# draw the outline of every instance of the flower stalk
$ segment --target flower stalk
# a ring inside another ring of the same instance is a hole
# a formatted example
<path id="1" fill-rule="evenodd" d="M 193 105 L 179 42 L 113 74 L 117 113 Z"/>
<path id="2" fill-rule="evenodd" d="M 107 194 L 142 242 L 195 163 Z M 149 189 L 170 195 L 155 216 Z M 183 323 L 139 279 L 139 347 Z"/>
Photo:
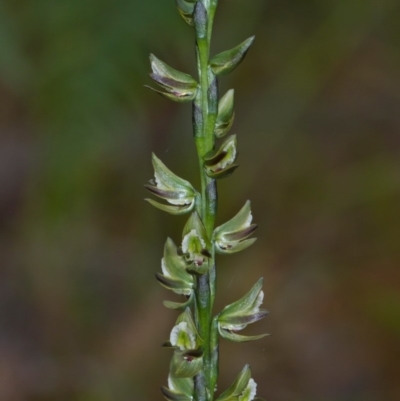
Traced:
<path id="1" fill-rule="evenodd" d="M 218 0 L 176 0 L 178 11 L 185 21 L 194 28 L 198 81 L 188 74 L 176 70 L 154 56 L 150 54 L 151 72 L 150 77 L 162 90 L 152 89 L 169 99 L 178 102 L 193 102 L 193 130 L 200 171 L 201 188 L 198 193 L 190 183 L 171 172 L 162 161 L 153 155 L 155 178 L 145 187 L 154 195 L 164 200 L 167 204 L 148 199 L 149 203 L 159 209 L 175 215 L 191 213 L 184 229 L 179 247 L 169 238 L 166 242 L 161 267 L 162 273 L 157 273 L 156 278 L 164 287 L 185 298 L 183 302 L 164 301 L 164 305 L 171 309 L 183 310 L 171 332 L 170 339 L 164 345 L 174 349 L 168 381 L 168 387 L 162 387 L 163 396 L 170 401 L 253 401 L 256 393 L 256 383 L 251 377 L 250 369 L 247 364 L 232 385 L 216 399 L 215 394 L 218 377 L 218 366 L 219 356 L 218 345 L 220 337 L 237 342 L 255 340 L 265 336 L 246 336 L 235 333 L 265 316 L 267 312 L 259 308 L 263 300 L 262 279 L 241 299 L 225 307 L 221 313 L 214 315 L 213 310 L 216 288 L 216 253 L 232 253 L 240 251 L 251 245 L 256 240 L 249 237 L 258 226 L 251 223 L 252 219 L 249 200 L 234 218 L 215 229 L 215 222 L 217 210 L 217 180 L 231 175 L 238 166 L 235 162 L 237 157 L 237 135 L 232 135 L 219 144 L 215 142 L 227 134 L 232 126 L 234 117 L 234 90 L 229 90 L 220 100 L 218 88 L 218 77 L 230 73 L 240 64 L 254 40 L 253 36 L 234 48 L 211 57 L 211 37 Z"/>

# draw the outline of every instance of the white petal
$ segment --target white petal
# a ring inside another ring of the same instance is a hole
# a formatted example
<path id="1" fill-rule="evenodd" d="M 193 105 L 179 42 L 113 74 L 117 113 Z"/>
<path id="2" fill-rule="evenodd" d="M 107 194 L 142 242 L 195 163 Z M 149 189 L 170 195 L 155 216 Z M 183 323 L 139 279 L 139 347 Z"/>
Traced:
<path id="1" fill-rule="evenodd" d="M 255 301 L 254 306 L 252 310 L 253 313 L 255 313 L 259 312 L 259 308 L 263 302 L 264 296 L 264 292 L 262 291 L 261 290 L 257 297 Z"/>
<path id="2" fill-rule="evenodd" d="M 177 346 L 182 350 L 186 350 L 185 344 L 179 344 L 179 341 L 180 333 L 185 333 L 189 338 L 189 346 L 187 349 L 194 349 L 196 345 L 195 338 L 195 334 L 191 332 L 186 322 L 181 322 L 173 328 L 170 335 L 170 341 L 171 345 L 176 346 Z"/>
<path id="3" fill-rule="evenodd" d="M 182 250 L 185 254 L 186 253 L 189 251 L 189 243 L 191 238 L 193 237 L 197 237 L 201 244 L 204 249 L 206 248 L 206 245 L 203 239 L 198 235 L 196 230 L 194 229 L 184 236 L 182 243 Z"/>
<path id="4" fill-rule="evenodd" d="M 256 394 L 257 386 L 256 382 L 251 378 L 248 383 L 246 387 L 241 396 L 239 396 L 239 401 L 251 401 L 255 398 Z"/>

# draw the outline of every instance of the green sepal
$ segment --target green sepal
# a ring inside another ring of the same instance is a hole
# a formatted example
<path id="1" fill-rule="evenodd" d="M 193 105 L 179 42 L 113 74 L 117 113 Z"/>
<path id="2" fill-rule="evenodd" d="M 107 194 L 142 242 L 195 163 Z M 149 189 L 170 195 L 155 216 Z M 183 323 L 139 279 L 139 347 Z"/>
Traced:
<path id="1" fill-rule="evenodd" d="M 202 351 L 196 350 L 192 350 L 182 351 L 176 350 L 171 361 L 170 370 L 171 375 L 178 378 L 186 378 L 195 376 L 202 369 L 203 365 L 203 355 Z"/>
<path id="2" fill-rule="evenodd" d="M 217 75 L 223 75 L 227 74 L 235 69 L 241 62 L 244 58 L 249 48 L 254 41 L 255 37 L 252 36 L 237 46 L 232 49 L 223 52 L 215 56 L 211 59 L 210 64 L 212 71 Z"/>
<path id="3" fill-rule="evenodd" d="M 245 204 L 237 214 L 231 219 L 227 222 L 216 228 L 214 232 L 214 236 L 217 237 L 225 235 L 225 233 L 235 232 L 241 230 L 246 227 L 250 224 L 252 219 L 251 212 L 251 203 L 248 199 Z"/>
<path id="4" fill-rule="evenodd" d="M 248 383 L 251 378 L 251 370 L 248 364 L 246 364 L 235 380 L 230 387 L 226 390 L 218 397 L 216 401 L 223 401 L 238 400 L 238 398 L 242 393 L 245 389 Z"/>
<path id="5" fill-rule="evenodd" d="M 183 73 L 171 67 L 152 54 L 150 54 L 150 59 L 152 72 L 149 76 L 167 92 L 157 90 L 150 87 L 149 88 L 175 101 L 181 102 L 190 101 L 194 99 L 196 95 L 198 84 L 189 74 Z"/>
<path id="6" fill-rule="evenodd" d="M 194 89 L 197 88 L 197 81 L 193 78 L 189 74 L 183 73 L 171 67 L 162 61 L 152 54 L 150 54 L 151 67 L 154 74 L 170 79 L 180 84 L 185 87 Z"/>
<path id="7" fill-rule="evenodd" d="M 143 86 L 157 93 L 166 98 L 175 102 L 182 103 L 188 102 L 192 101 L 195 97 L 196 93 L 188 92 L 173 92 L 175 91 L 167 92 L 161 91 L 154 88 L 148 85 Z"/>
<path id="8" fill-rule="evenodd" d="M 187 0 L 176 0 L 176 5 L 178 9 L 178 11 L 187 24 L 191 26 L 194 26 L 193 17 L 195 2 L 198 0 L 191 0 L 193 1 Z"/>
<path id="9" fill-rule="evenodd" d="M 270 334 L 265 334 L 250 336 L 236 334 L 236 333 L 229 330 L 226 330 L 220 327 L 220 325 L 219 324 L 218 329 L 218 330 L 221 336 L 222 337 L 231 341 L 236 342 L 243 342 L 254 341 L 265 337 L 269 335 Z"/>
<path id="10" fill-rule="evenodd" d="M 161 210 L 173 215 L 182 215 L 190 212 L 194 207 L 194 205 L 180 206 L 171 206 L 163 204 L 148 198 L 143 199 L 153 206 Z"/>
<path id="11" fill-rule="evenodd" d="M 233 232 L 225 233 L 224 236 L 226 240 L 231 241 L 240 241 L 246 239 L 253 234 L 254 231 L 258 228 L 258 224 L 252 224 L 240 230 Z"/>
<path id="12" fill-rule="evenodd" d="M 207 174 L 210 178 L 217 179 L 221 179 L 226 178 L 233 174 L 233 172 L 240 166 L 236 164 L 234 164 L 222 170 L 220 170 L 216 172 L 208 171 Z"/>
<path id="13" fill-rule="evenodd" d="M 162 266 L 164 275 L 169 276 L 173 278 L 178 279 L 186 283 L 191 286 L 193 286 L 194 282 L 193 278 L 190 274 L 186 272 L 186 263 L 183 257 L 178 254 L 177 248 L 175 244 L 171 238 L 167 238 L 164 248 L 164 256 L 162 262 Z"/>
<path id="14" fill-rule="evenodd" d="M 157 186 L 165 187 L 167 189 L 185 192 L 188 197 L 194 197 L 195 191 L 192 185 L 188 181 L 183 179 L 174 174 L 153 152 L 152 157 L 152 163 L 154 168 L 155 174 L 155 179 Z"/>
<path id="15" fill-rule="evenodd" d="M 253 239 L 248 239 L 241 241 L 234 245 L 229 244 L 222 246 L 217 246 L 216 248 L 216 252 L 222 254 L 231 254 L 242 251 L 243 250 L 251 246 L 257 239 L 258 238 L 251 238 Z"/>
<path id="16" fill-rule="evenodd" d="M 259 296 L 262 289 L 263 283 L 263 278 L 260 278 L 256 283 L 243 297 L 231 304 L 225 307 L 219 315 L 219 322 L 228 320 L 229 316 L 233 315 L 234 316 L 243 315 L 247 314 L 254 309 L 258 301 Z"/>
<path id="17" fill-rule="evenodd" d="M 174 390 L 169 389 L 166 387 L 162 386 L 161 389 L 162 392 L 165 398 L 169 401 L 192 401 L 192 396 L 189 396 Z"/>
<path id="18" fill-rule="evenodd" d="M 214 238 L 217 252 L 222 253 L 229 254 L 241 251 L 253 244 L 256 240 L 256 238 L 248 239 L 248 237 L 259 227 L 255 224 L 251 224 L 252 220 L 251 207 L 250 201 L 247 201 L 240 211 L 230 220 L 218 227 L 214 231 Z"/>
<path id="19" fill-rule="evenodd" d="M 262 319 L 267 316 L 269 312 L 267 310 L 261 309 L 257 312 L 252 314 L 242 315 L 235 315 L 229 316 L 228 320 L 224 320 L 224 318 L 219 318 L 219 322 L 221 323 L 221 327 L 224 327 L 224 324 L 235 326 L 236 325 L 245 325 L 253 323 L 258 321 Z"/>
<path id="20" fill-rule="evenodd" d="M 194 392 L 194 382 L 192 378 L 182 378 L 174 377 L 173 375 L 169 374 L 168 381 L 168 385 L 170 389 L 185 395 L 189 397 L 192 397 Z"/>
<path id="21" fill-rule="evenodd" d="M 231 128 L 234 120 L 234 90 L 230 89 L 220 100 L 219 102 L 217 119 L 216 120 L 214 133 L 215 133 L 216 138 L 221 138 L 227 134 Z"/>
<path id="22" fill-rule="evenodd" d="M 192 292 L 193 290 L 194 285 L 181 280 L 168 277 L 165 276 L 160 273 L 156 272 L 156 278 L 162 286 L 166 288 L 175 292 L 180 291 L 182 291 L 178 293 L 184 294 L 188 294 Z"/>
<path id="23" fill-rule="evenodd" d="M 189 306 L 191 306 L 194 300 L 194 292 L 192 292 L 190 296 L 186 302 L 181 303 L 169 301 L 163 301 L 164 306 L 170 309 L 177 310 L 184 309 Z"/>
<path id="24" fill-rule="evenodd" d="M 224 141 L 220 147 L 207 153 L 203 158 L 204 162 L 204 167 L 207 175 L 212 178 L 224 178 L 232 174 L 234 170 L 239 166 L 234 163 L 237 157 L 237 144 L 236 135 L 232 135 Z"/>

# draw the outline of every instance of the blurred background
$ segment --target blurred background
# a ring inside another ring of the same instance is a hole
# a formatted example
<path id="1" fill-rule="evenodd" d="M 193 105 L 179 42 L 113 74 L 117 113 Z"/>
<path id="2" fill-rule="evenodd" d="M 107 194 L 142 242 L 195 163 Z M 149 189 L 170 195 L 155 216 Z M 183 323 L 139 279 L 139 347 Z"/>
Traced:
<path id="1" fill-rule="evenodd" d="M 178 15 L 172 0 L 0 0 L 0 401 L 95 401 L 162 400 L 159 387 L 166 382 L 170 352 L 159 347 L 167 339 L 177 313 L 163 308 L 161 301 L 175 298 L 155 282 L 154 273 L 159 270 L 164 241 L 169 235 L 178 243 L 185 218 L 168 216 L 144 203 L 144 185 L 152 176 L 150 157 L 152 150 L 175 172 L 198 186 L 197 160 L 192 138 L 190 105 L 173 104 L 142 87 L 150 83 L 148 55 L 151 51 L 175 68 L 195 74 L 193 33 Z M 400 5 L 398 0 L 221 0 L 215 24 L 213 54 L 230 48 L 255 33 L 257 39 L 242 66 L 221 81 L 221 92 L 233 87 L 237 95 L 236 120 L 232 132 L 238 134 L 241 166 L 232 177 L 221 181 L 218 225 L 235 214 L 247 199 L 251 199 L 255 221 L 260 225 L 257 244 L 242 253 L 218 258 L 219 278 L 216 311 L 244 294 L 261 275 L 265 277 L 266 306 L 271 316 L 249 329 L 249 333 L 270 332 L 271 336 L 258 342 L 242 344 L 221 342 L 221 391 L 226 388 L 246 362 L 251 364 L 260 395 L 271 401 L 396 401 L 400 399 L 400 208 Z"/>

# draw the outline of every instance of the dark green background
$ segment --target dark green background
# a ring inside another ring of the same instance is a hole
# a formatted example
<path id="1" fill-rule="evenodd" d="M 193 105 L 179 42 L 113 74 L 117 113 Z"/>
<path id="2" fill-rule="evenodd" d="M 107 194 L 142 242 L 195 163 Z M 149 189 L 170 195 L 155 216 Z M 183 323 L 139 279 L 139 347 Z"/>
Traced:
<path id="1" fill-rule="evenodd" d="M 171 103 L 147 90 L 150 51 L 176 68 L 195 74 L 193 33 L 176 12 L 173 0 L 0 0 L 0 401 L 161 401 L 159 386 L 166 383 L 170 351 L 161 349 L 177 314 L 162 307 L 161 300 L 175 298 L 155 282 L 154 273 L 159 270 L 163 244 L 168 235 L 178 242 L 185 219 L 168 216 L 144 203 L 144 184 L 152 175 L 150 157 L 152 150 L 177 174 L 199 185 L 196 155 L 192 138 L 190 106 Z M 247 199 L 251 199 L 256 223 L 260 225 L 257 244 L 242 253 L 218 258 L 219 272 L 217 310 L 242 295 L 261 275 L 265 277 L 265 306 L 272 314 L 247 332 L 268 332 L 273 335 L 256 343 L 240 344 L 222 342 L 220 392 L 225 388 L 246 362 L 250 363 L 261 394 L 269 401 L 396 401 L 400 399 L 400 240 L 400 3 L 396 0 L 221 0 L 215 27 L 213 53 L 230 48 L 255 33 L 257 38 L 244 63 L 230 76 L 221 80 L 222 91 L 235 87 L 237 99 L 236 120 L 232 132 L 238 135 L 240 167 L 231 178 L 221 181 L 218 225 L 236 213 Z"/>

